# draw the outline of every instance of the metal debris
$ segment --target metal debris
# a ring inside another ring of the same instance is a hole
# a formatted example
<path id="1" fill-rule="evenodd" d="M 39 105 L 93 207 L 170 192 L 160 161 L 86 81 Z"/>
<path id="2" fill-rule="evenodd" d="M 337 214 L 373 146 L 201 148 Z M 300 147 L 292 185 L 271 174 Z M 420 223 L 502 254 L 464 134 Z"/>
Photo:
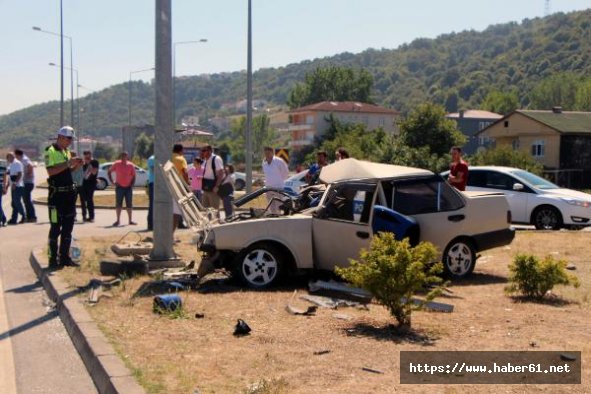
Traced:
<path id="1" fill-rule="evenodd" d="M 375 369 L 367 367 L 362 367 L 362 370 L 365 371 L 377 374 L 384 374 L 384 372 L 380 370 Z"/>

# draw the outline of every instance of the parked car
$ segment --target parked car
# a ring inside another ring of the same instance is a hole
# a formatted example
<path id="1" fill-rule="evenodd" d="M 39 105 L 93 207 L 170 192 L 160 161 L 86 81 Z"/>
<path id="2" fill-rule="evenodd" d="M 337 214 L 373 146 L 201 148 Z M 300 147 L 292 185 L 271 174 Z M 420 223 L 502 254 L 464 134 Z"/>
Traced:
<path id="1" fill-rule="evenodd" d="M 350 258 L 359 258 L 360 248 L 367 248 L 373 235 L 381 231 L 391 231 L 400 239 L 408 237 L 414 245 L 420 241 L 430 241 L 439 249 L 445 271 L 452 277 L 461 278 L 471 273 L 476 263 L 477 252 L 510 243 L 514 237 L 508 204 L 502 193 L 459 193 L 441 177 L 427 170 L 346 159 L 323 168 L 319 179 L 326 185 L 318 206 L 300 209 L 294 208 L 289 196 L 285 191 L 283 216 L 255 209 L 240 211 L 224 223 L 212 222 L 207 214 L 188 201 L 193 198 L 189 192 L 178 186 L 179 179 L 169 163 L 165 167 L 170 191 L 182 207 L 185 219 L 198 232 L 197 241 L 198 249 L 205 253 L 202 264 L 230 269 L 249 287 L 264 288 L 272 285 L 282 277 L 303 270 L 333 270 L 335 266 L 348 266 Z"/>
<path id="2" fill-rule="evenodd" d="M 495 166 L 476 166 L 469 168 L 469 173 L 467 185 L 467 190 L 480 191 L 491 191 L 502 192 L 506 197 L 512 213 L 512 219 L 514 223 L 530 224 L 535 225 L 536 229 L 557 230 L 563 227 L 580 227 L 590 225 L 591 213 L 591 195 L 586 193 L 561 187 L 539 176 L 518 168 Z M 448 172 L 441 174 L 446 176 Z"/>
<path id="3" fill-rule="evenodd" d="M 107 188 L 110 184 L 108 176 L 108 169 L 112 166 L 113 162 L 108 162 L 100 165 L 99 170 L 97 176 L 97 190 L 103 190 Z M 134 187 L 143 187 L 146 185 L 148 176 L 146 170 L 134 164 L 136 172 L 136 177 Z M 112 173 L 113 180 L 116 180 L 116 176 L 115 173 Z"/>
<path id="4" fill-rule="evenodd" d="M 286 179 L 284 183 L 284 190 L 294 196 L 298 195 L 303 187 L 307 185 L 306 176 L 308 169 L 300 172 Z"/>

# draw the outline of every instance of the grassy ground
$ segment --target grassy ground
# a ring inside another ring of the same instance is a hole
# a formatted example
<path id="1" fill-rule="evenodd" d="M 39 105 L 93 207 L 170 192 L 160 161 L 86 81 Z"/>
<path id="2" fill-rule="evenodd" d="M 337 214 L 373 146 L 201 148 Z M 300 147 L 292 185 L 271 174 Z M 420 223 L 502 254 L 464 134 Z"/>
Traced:
<path id="1" fill-rule="evenodd" d="M 372 304 L 368 310 L 345 308 L 336 311 L 319 308 L 315 317 L 293 316 L 284 311 L 288 301 L 301 308 L 309 306 L 297 296 L 307 294 L 304 281 L 274 291 L 252 291 L 234 286 L 219 274 L 206 282 L 199 291 L 183 292 L 184 312 L 173 316 L 160 315 L 152 313 L 152 296 L 134 297 L 141 285 L 148 281 L 148 277 L 131 278 L 89 310 L 94 318 L 149 393 L 242 393 L 318 393 L 423 392 L 427 390 L 446 393 L 503 391 L 507 393 L 536 392 L 589 392 L 591 369 L 583 369 L 582 386 L 562 386 L 508 385 L 504 386 L 474 385 L 442 386 L 399 385 L 399 351 L 405 350 L 582 350 L 584 367 L 591 362 L 591 262 L 591 232 L 545 232 L 521 231 L 511 245 L 483 253 L 471 278 L 451 285 L 452 293 L 438 300 L 455 305 L 454 313 L 417 312 L 413 314 L 413 333 L 407 336 L 399 336 L 390 329 L 393 319 L 383 307 Z M 543 256 L 549 254 L 575 264 L 582 286 L 578 289 L 558 287 L 553 292 L 567 302 L 543 303 L 519 302 L 503 294 L 508 272 L 507 265 L 518 251 Z M 106 255 L 107 246 L 118 239 L 88 238 L 79 241 L 83 249 L 83 267 L 60 272 L 73 286 L 82 285 L 98 275 L 98 261 Z M 175 246 L 177 253 L 187 260 L 199 259 L 189 233 L 185 232 L 176 235 L 183 241 Z M 250 336 L 237 338 L 231 334 L 238 318 L 244 319 L 253 330 Z M 363 367 L 381 370 L 383 374 L 365 372 Z M 203 313 L 205 317 L 197 320 L 194 313 Z M 129 234 L 129 240 L 138 239 L 137 235 Z M 320 356 L 314 352 L 329 350 Z"/>
<path id="2" fill-rule="evenodd" d="M 115 197 L 114 193 L 112 194 L 103 194 L 94 196 L 94 200 L 95 206 L 111 207 L 115 207 Z M 149 203 L 148 196 L 144 193 L 138 193 L 133 195 L 133 204 L 134 208 L 147 208 Z M 47 202 L 47 197 L 39 197 L 38 200 L 42 202 Z M 77 199 L 77 206 L 80 207 L 80 199 Z"/>

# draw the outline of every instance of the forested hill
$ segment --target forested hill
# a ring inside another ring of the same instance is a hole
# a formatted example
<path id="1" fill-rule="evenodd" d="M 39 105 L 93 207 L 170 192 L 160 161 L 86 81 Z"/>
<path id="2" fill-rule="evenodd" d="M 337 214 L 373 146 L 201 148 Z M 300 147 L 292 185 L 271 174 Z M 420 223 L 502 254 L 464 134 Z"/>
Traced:
<path id="1" fill-rule="evenodd" d="M 405 112 L 424 101 L 431 101 L 445 105 L 448 110 L 460 108 L 477 108 L 488 93 L 493 90 L 507 91 L 513 89 L 517 90 L 522 108 L 529 104 L 528 94 L 539 81 L 555 73 L 570 71 L 580 75 L 591 76 L 591 9 L 567 14 L 559 13 L 551 16 L 492 26 L 481 32 L 467 31 L 443 35 L 435 39 L 417 39 L 396 49 L 370 49 L 358 54 L 344 53 L 320 59 L 309 60 L 283 67 L 257 70 L 254 75 L 254 97 L 283 105 L 295 83 L 303 81 L 304 75 L 318 67 L 329 65 L 364 68 L 374 75 L 373 101 Z M 233 102 L 245 98 L 246 78 L 244 71 L 183 78 L 176 83 L 177 118 L 194 113 L 205 119 L 219 113 L 223 103 Z M 108 134 L 118 136 L 122 126 L 128 123 L 128 83 L 125 82 L 81 98 L 81 129 L 97 136 Z M 45 140 L 56 128 L 59 120 L 59 101 L 29 107 L 0 117 L 0 146 Z M 133 124 L 153 123 L 153 85 L 141 82 L 132 82 Z"/>

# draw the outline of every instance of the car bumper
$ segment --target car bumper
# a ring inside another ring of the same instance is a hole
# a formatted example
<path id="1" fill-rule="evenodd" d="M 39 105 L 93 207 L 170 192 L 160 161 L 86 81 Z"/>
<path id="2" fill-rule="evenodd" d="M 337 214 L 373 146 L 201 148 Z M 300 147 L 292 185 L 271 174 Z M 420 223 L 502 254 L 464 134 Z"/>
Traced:
<path id="1" fill-rule="evenodd" d="M 515 236 L 515 230 L 512 226 L 506 229 L 490 232 L 479 234 L 473 237 L 475 241 L 477 250 L 481 251 L 501 246 L 507 245 L 511 243 Z"/>

